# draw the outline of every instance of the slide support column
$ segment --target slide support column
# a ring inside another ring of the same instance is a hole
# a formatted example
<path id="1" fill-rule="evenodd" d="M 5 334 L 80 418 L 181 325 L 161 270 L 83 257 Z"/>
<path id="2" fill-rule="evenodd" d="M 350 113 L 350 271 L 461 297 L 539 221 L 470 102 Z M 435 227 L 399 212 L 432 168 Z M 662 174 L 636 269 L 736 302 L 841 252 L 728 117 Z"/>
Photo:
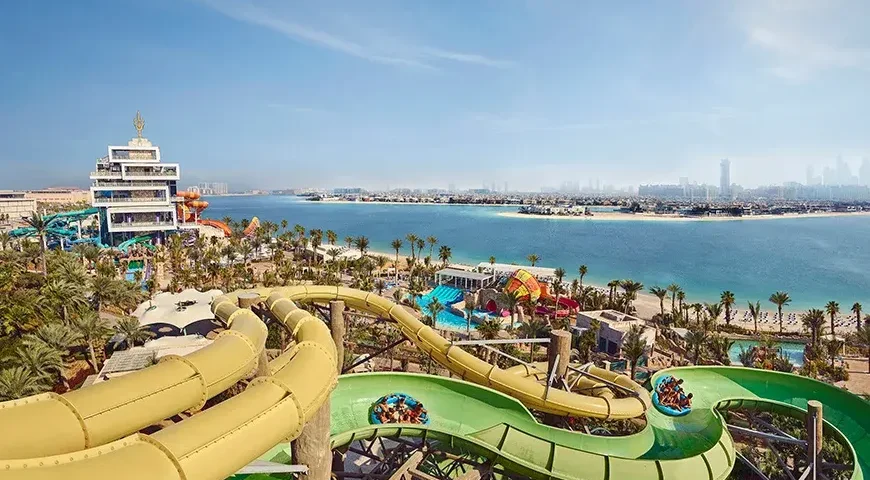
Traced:
<path id="1" fill-rule="evenodd" d="M 255 306 L 261 302 L 259 295 L 255 293 L 246 293 L 238 295 L 238 306 L 241 308 L 253 310 Z M 263 348 L 258 359 L 257 369 L 254 375 L 255 377 L 270 376 L 271 372 L 268 365 L 268 358 L 265 347 Z"/>
<path id="2" fill-rule="evenodd" d="M 571 335 L 568 331 L 562 330 L 555 330 L 550 332 L 550 341 L 547 348 L 548 360 L 548 376 L 555 372 L 555 379 L 560 379 L 565 377 L 570 359 Z"/>
<path id="3" fill-rule="evenodd" d="M 299 477 L 312 480 L 329 480 L 334 466 L 343 465 L 343 459 L 334 458 L 330 448 L 330 401 L 328 397 L 321 407 L 304 427 L 300 436 L 292 442 L 291 449 L 294 463 L 307 465 L 308 473 Z M 331 332 L 336 348 L 336 360 L 338 372 L 340 375 L 344 361 L 344 343 L 345 331 L 344 312 L 345 306 L 343 301 L 330 301 L 329 306 L 330 313 L 329 318 Z"/>
<path id="4" fill-rule="evenodd" d="M 810 478 L 814 480 L 817 478 L 818 468 L 818 454 L 821 452 L 823 444 L 823 407 L 820 401 L 812 400 L 808 400 L 807 405 L 806 425 L 807 431 L 807 452 L 812 472 Z"/>

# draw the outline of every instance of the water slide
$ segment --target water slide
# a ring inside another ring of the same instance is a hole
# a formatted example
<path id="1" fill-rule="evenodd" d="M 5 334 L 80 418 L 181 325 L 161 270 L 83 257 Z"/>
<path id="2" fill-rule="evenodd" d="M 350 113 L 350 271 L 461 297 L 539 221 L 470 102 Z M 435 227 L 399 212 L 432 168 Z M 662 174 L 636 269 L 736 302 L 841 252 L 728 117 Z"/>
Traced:
<path id="1" fill-rule="evenodd" d="M 63 395 L 48 394 L 0 404 L 0 425 L 17 435 L 0 436 L 0 478 L 99 478 L 122 475 L 126 478 L 223 478 L 282 441 L 294 438 L 330 392 L 335 382 L 335 349 L 325 323 L 295 306 L 294 300 L 320 301 L 342 299 L 351 307 L 393 319 L 407 338 L 456 375 L 480 385 L 439 377 L 398 374 L 369 374 L 343 377 L 333 396 L 333 444 L 339 446 L 370 435 L 423 435 L 448 439 L 455 445 L 495 459 L 517 473 L 539 478 L 588 479 L 631 479 L 725 478 L 734 466 L 734 447 L 717 411 L 730 408 L 771 406 L 785 413 L 796 413 L 810 398 L 823 402 L 830 431 L 846 439 L 858 458 L 853 479 L 862 479 L 870 460 L 870 416 L 854 414 L 868 409 L 869 403 L 836 387 L 795 375 L 736 367 L 689 367 L 659 372 L 684 379 L 684 388 L 695 395 L 692 413 L 675 419 L 649 408 L 649 394 L 624 376 L 595 370 L 612 381 L 636 391 L 637 397 L 617 398 L 607 395 L 583 395 L 545 388 L 519 369 L 501 370 L 452 345 L 402 307 L 372 293 L 335 286 L 300 286 L 255 290 L 277 319 L 284 322 L 294 334 L 295 346 L 270 363 L 268 372 L 254 380 L 246 391 L 197 415 L 150 435 L 135 434 L 113 441 L 173 414 L 203 405 L 206 399 L 233 384 L 253 369 L 265 343 L 265 327 L 252 312 L 235 307 L 239 292 L 217 298 L 211 307 L 230 327 L 212 345 L 185 357 L 167 357 L 154 367 Z M 522 404 L 553 414 L 619 419 L 647 414 L 648 424 L 640 433 L 626 437 L 597 437 L 539 425 Z M 432 422 L 426 426 L 369 425 L 369 408 L 378 398 L 395 390 L 410 394 L 425 404 Z"/>
<path id="2" fill-rule="evenodd" d="M 135 244 L 140 244 L 151 251 L 155 251 L 157 247 L 150 243 L 153 238 L 153 234 L 149 234 L 132 238 L 121 243 L 118 248 L 121 252 L 126 254 L 131 246 Z"/>
<path id="3" fill-rule="evenodd" d="M 569 480 L 644 479 L 725 479 L 736 462 L 733 442 L 718 411 L 739 408 L 759 408 L 792 415 L 801 415 L 809 398 L 823 402 L 828 432 L 847 440 L 857 461 L 852 480 L 862 479 L 870 466 L 870 418 L 856 412 L 866 412 L 870 406 L 866 401 L 834 386 L 796 375 L 739 367 L 684 367 L 660 372 L 659 376 L 671 374 L 683 379 L 685 388 L 694 393 L 693 411 L 685 417 L 668 417 L 653 409 L 647 411 L 648 426 L 637 434 L 623 437 L 593 436 L 550 427 L 538 423 L 520 402 L 491 389 L 452 379 L 413 374 L 379 373 L 342 376 L 332 396 L 332 447 L 340 447 L 359 439 L 398 435 L 419 436 L 447 442 L 454 448 L 493 459 L 515 473 L 541 479 L 555 478 Z M 389 392 L 403 392 L 422 402 L 428 411 L 429 425 L 372 425 L 368 417 L 370 406 Z"/>
<path id="4" fill-rule="evenodd" d="M 216 220 L 206 219 L 202 219 L 198 221 L 201 224 L 217 228 L 223 231 L 225 237 L 231 237 L 232 232 L 228 225 L 223 222 Z"/>
<path id="5" fill-rule="evenodd" d="M 276 444 L 298 437 L 305 422 L 317 411 L 333 389 L 337 378 L 335 348 L 329 331 L 323 322 L 287 299 L 288 289 L 256 290 L 274 316 L 293 332 L 295 345 L 267 365 L 266 371 L 249 383 L 247 390 L 194 416 L 149 435 L 134 432 L 182 411 L 201 408 L 209 398 L 233 385 L 256 369 L 266 341 L 266 327 L 252 311 L 236 307 L 239 292 L 219 297 L 211 304 L 216 316 L 230 325 L 212 344 L 189 355 L 165 357 L 155 366 L 61 395 L 48 393 L 0 404 L 0 424 L 9 435 L 0 435 L 0 479 L 87 479 L 98 478 L 153 479 L 224 479 Z M 302 287 L 294 292 L 303 299 L 313 287 Z"/>

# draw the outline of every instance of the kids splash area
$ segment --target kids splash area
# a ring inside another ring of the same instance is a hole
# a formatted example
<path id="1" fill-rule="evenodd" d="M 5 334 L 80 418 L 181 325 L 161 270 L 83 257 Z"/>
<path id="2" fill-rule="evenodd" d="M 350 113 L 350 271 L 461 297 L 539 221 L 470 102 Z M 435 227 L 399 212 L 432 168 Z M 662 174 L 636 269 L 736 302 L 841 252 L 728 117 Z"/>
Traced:
<path id="1" fill-rule="evenodd" d="M 403 478 L 436 479 L 522 478 L 580 480 L 631 479 L 726 479 L 743 461 L 733 437 L 749 437 L 774 452 L 788 446 L 802 452 L 803 478 L 864 478 L 870 467 L 870 403 L 835 386 L 792 374 L 730 366 L 684 367 L 656 371 L 647 387 L 607 368 L 571 363 L 569 331 L 555 330 L 544 340 L 548 361 L 497 365 L 481 341 L 451 342 L 407 308 L 370 292 L 335 286 L 301 285 L 238 291 L 213 298 L 211 310 L 228 328 L 209 345 L 186 356 L 172 355 L 147 368 L 60 395 L 48 393 L 0 404 L 0 479 L 190 479 L 255 478 Z M 344 363 L 345 318 L 361 313 L 398 332 L 401 341 L 413 345 L 422 357 L 450 376 L 406 373 L 348 373 L 358 362 Z M 738 425 L 728 415 L 738 410 L 757 415 L 767 411 L 795 419 L 807 428 L 799 437 L 760 421 Z M 264 355 L 268 322 L 287 328 L 288 348 L 276 356 Z M 838 442 L 847 452 L 848 461 L 837 464 L 824 456 L 823 442 Z M 617 435 L 607 429 L 616 424 L 636 425 L 634 433 Z M 596 420 L 602 427 L 572 429 Z M 233 395 L 221 394 L 240 384 Z"/>

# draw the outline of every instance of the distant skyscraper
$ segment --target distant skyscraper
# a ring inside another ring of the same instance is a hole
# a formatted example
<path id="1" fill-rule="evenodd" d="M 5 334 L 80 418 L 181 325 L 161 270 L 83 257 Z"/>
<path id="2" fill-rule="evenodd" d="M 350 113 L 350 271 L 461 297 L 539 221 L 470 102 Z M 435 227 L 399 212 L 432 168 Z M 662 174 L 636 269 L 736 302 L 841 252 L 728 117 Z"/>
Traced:
<path id="1" fill-rule="evenodd" d="M 848 185 L 853 183 L 852 175 L 850 169 L 848 165 L 842 158 L 842 156 L 838 156 L 837 161 L 836 168 L 836 172 L 837 184 L 842 185 Z"/>
<path id="2" fill-rule="evenodd" d="M 806 174 L 806 184 L 807 186 L 814 185 L 815 181 L 814 169 L 811 165 L 807 167 Z"/>
<path id="3" fill-rule="evenodd" d="M 448 191 L 449 193 L 453 193 L 456 191 L 455 184 L 451 183 L 450 183 L 448 187 Z"/>
<path id="4" fill-rule="evenodd" d="M 866 186 L 870 186 L 870 159 L 864 157 L 861 164 L 859 171 L 859 184 Z"/>
<path id="5" fill-rule="evenodd" d="M 827 186 L 835 185 L 836 183 L 835 170 L 827 166 L 823 170 L 823 184 Z"/>
<path id="6" fill-rule="evenodd" d="M 731 190 L 730 169 L 731 163 L 729 159 L 723 159 L 720 163 L 720 196 L 727 198 L 731 198 Z"/>
<path id="7" fill-rule="evenodd" d="M 504 191 L 506 194 L 509 190 L 508 186 L 508 182 L 506 180 L 504 183 Z"/>
<path id="8" fill-rule="evenodd" d="M 687 177 L 679 177 L 679 185 L 684 187 L 689 185 L 689 178 Z"/>

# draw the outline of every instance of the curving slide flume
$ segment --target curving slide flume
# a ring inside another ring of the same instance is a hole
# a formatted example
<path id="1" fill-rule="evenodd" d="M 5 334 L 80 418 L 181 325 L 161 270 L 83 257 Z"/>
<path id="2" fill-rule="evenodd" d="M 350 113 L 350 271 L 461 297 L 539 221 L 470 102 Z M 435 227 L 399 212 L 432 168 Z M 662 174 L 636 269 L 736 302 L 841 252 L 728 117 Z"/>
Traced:
<path id="1" fill-rule="evenodd" d="M 335 346 L 325 323 L 290 302 L 282 289 L 263 289 L 256 291 L 272 313 L 292 331 L 295 345 L 269 364 L 269 374 L 253 379 L 245 391 L 207 410 L 150 435 L 136 433 L 114 440 L 181 411 L 201 406 L 207 398 L 228 388 L 253 371 L 262 355 L 267 328 L 251 310 L 237 308 L 238 292 L 216 298 L 212 306 L 216 315 L 231 326 L 212 345 L 184 357 L 167 356 L 156 366 L 63 395 L 45 394 L 0 404 L 0 424 L 5 435 L 0 435 L 0 479 L 84 479 L 121 477 L 131 479 L 220 479 L 231 475 L 274 445 L 298 437 L 304 424 L 320 407 L 336 384 Z"/>
<path id="2" fill-rule="evenodd" d="M 344 300 L 351 307 L 393 319 L 408 339 L 457 376 L 480 385 L 439 377 L 402 374 L 367 374 L 342 377 L 333 395 L 333 445 L 340 446 L 362 437 L 402 434 L 440 438 L 495 460 L 516 472 L 538 478 L 591 479 L 639 478 L 725 478 L 734 465 L 734 447 L 717 410 L 740 407 L 775 409 L 792 414 L 811 398 L 823 402 L 829 429 L 849 442 L 858 461 L 852 478 L 862 480 L 870 450 L 870 416 L 852 414 L 868 410 L 869 403 L 835 387 L 805 377 L 736 367 L 686 367 L 674 372 L 695 395 L 692 414 L 671 419 L 650 408 L 648 392 L 624 376 L 595 369 L 595 373 L 636 392 L 634 397 L 614 398 L 593 381 L 583 385 L 589 396 L 552 389 L 548 393 L 531 372 L 518 368 L 502 370 L 454 346 L 403 308 L 375 294 L 342 287 L 299 286 L 235 292 L 215 299 L 213 312 L 230 326 L 212 345 L 185 357 L 170 357 L 148 369 L 60 396 L 48 394 L 0 404 L 0 427 L 15 434 L 0 437 L 0 479 L 105 478 L 109 477 L 201 479 L 224 478 L 280 442 L 294 438 L 335 386 L 335 347 L 325 323 L 295 306 L 294 301 Z M 199 414 L 150 435 L 136 434 L 114 440 L 179 412 L 200 406 L 209 398 L 249 374 L 256 367 L 265 343 L 265 327 L 252 311 L 236 307 L 239 294 L 256 292 L 273 314 L 291 329 L 296 345 L 268 364 L 269 368 L 242 393 Z M 626 437 L 598 437 L 538 425 L 524 405 L 552 414 L 617 419 L 632 418 L 646 412 L 648 424 L 640 433 Z M 369 408 L 379 397 L 398 390 L 420 399 L 430 412 L 430 426 L 369 425 Z"/>
<path id="3" fill-rule="evenodd" d="M 454 448 L 492 459 L 512 472 L 540 479 L 590 480 L 623 479 L 725 479 L 735 464 L 734 445 L 718 411 L 739 408 L 755 409 L 797 415 L 804 411 L 808 399 L 820 400 L 825 406 L 826 431 L 846 440 L 857 460 L 852 480 L 863 479 L 870 460 L 870 420 L 866 414 L 870 405 L 859 397 L 827 384 L 796 375 L 738 367 L 684 367 L 661 371 L 659 375 L 676 375 L 684 380 L 683 386 L 694 393 L 693 411 L 685 417 L 667 417 L 652 408 L 647 413 L 648 425 L 638 434 L 621 437 L 593 436 L 550 427 L 538 423 L 520 402 L 491 389 L 449 378 L 397 373 L 377 373 L 340 376 L 338 388 L 332 393 L 332 446 L 341 447 L 357 440 L 401 435 L 424 437 L 447 442 Z M 429 414 L 429 425 L 370 425 L 368 414 L 371 405 L 387 392 L 404 392 L 425 404 Z"/>

